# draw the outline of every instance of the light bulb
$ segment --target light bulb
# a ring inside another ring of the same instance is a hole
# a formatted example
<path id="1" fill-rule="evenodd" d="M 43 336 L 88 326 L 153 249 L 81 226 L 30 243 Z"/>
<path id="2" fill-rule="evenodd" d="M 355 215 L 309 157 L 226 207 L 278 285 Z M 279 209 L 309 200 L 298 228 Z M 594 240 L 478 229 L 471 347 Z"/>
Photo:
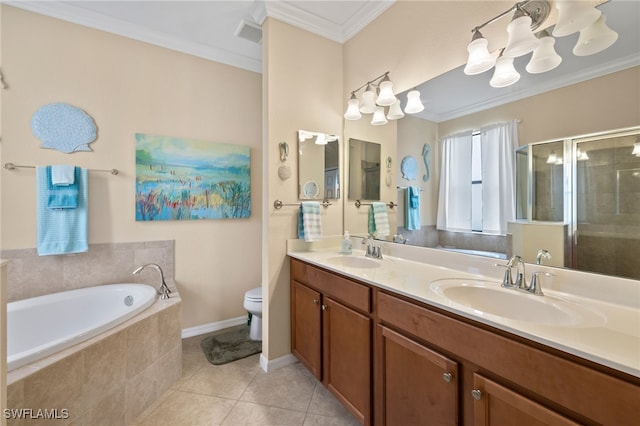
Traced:
<path id="1" fill-rule="evenodd" d="M 573 53 L 577 56 L 588 56 L 602 51 L 611 46 L 618 38 L 618 34 L 606 26 L 606 17 L 603 15 L 592 24 L 580 31 L 580 35 L 578 41 L 573 50 Z"/>
<path id="2" fill-rule="evenodd" d="M 467 63 L 464 69 L 464 73 L 468 75 L 475 75 L 486 71 L 493 67 L 495 63 L 495 59 L 488 50 L 488 41 L 482 35 L 479 30 L 475 29 L 472 40 L 467 47 L 469 53 Z"/>
<path id="3" fill-rule="evenodd" d="M 404 108 L 405 113 L 412 114 L 418 113 L 424 110 L 424 106 L 421 101 L 420 96 L 420 92 L 415 89 L 407 93 L 407 103 L 405 109 Z"/>
<path id="4" fill-rule="evenodd" d="M 540 41 L 536 38 L 531 29 L 532 20 L 531 17 L 523 13 L 521 9 L 518 8 L 514 15 L 513 20 L 507 25 L 508 37 L 506 46 L 503 52 L 503 56 L 513 58 L 522 56 L 534 50 L 539 45 Z"/>
<path id="5" fill-rule="evenodd" d="M 376 100 L 376 104 L 382 106 L 390 106 L 397 100 L 393 92 L 393 86 L 392 82 L 388 78 L 388 76 L 385 76 L 384 80 L 380 83 L 379 88 L 380 92 L 378 97 Z"/>
<path id="6" fill-rule="evenodd" d="M 511 85 L 515 83 L 520 79 L 520 75 L 515 69 L 513 65 L 513 58 L 508 57 L 500 56 L 496 62 L 494 74 L 490 80 L 490 84 L 492 87 L 499 88 L 505 87 Z"/>
<path id="7" fill-rule="evenodd" d="M 399 119 L 404 117 L 404 113 L 402 111 L 400 103 L 400 100 L 396 98 L 396 101 L 390 106 L 389 111 L 387 115 L 387 119 L 392 120 L 394 120 Z"/>
<path id="8" fill-rule="evenodd" d="M 558 17 L 552 34 L 557 37 L 567 36 L 583 29 L 596 21 L 601 16 L 601 11 L 597 9 L 587 1 L 563 0 L 556 0 L 556 7 L 558 10 Z"/>
<path id="9" fill-rule="evenodd" d="M 547 31 L 543 31 L 540 40 L 539 46 L 534 50 L 531 58 L 526 67 L 527 72 L 534 74 L 546 72 L 555 68 L 562 62 L 562 58 L 557 54 L 554 48 L 555 43 L 555 39 L 548 35 Z"/>
<path id="10" fill-rule="evenodd" d="M 351 98 L 348 103 L 348 107 L 346 112 L 343 117 L 348 120 L 357 120 L 361 118 L 361 114 L 359 108 L 359 102 L 354 93 L 352 93 Z"/>
<path id="11" fill-rule="evenodd" d="M 387 124 L 387 120 L 385 116 L 384 109 L 384 108 L 380 106 L 381 107 L 377 107 L 372 118 L 371 124 L 374 125 L 382 125 Z"/>

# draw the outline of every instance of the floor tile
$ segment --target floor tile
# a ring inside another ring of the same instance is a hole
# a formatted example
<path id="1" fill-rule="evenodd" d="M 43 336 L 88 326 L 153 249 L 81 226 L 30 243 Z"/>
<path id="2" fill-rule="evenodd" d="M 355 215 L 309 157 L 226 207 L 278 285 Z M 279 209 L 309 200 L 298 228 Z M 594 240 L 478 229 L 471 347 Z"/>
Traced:
<path id="1" fill-rule="evenodd" d="M 236 403 L 236 401 L 212 396 L 191 393 L 179 391 L 175 391 L 171 396 L 141 421 L 138 424 L 138 426 L 155 426 L 212 425 L 220 425 Z"/>
<path id="2" fill-rule="evenodd" d="M 317 381 L 300 363 L 296 363 L 268 373 L 259 371 L 255 378 L 240 399 L 243 401 L 253 402 L 265 405 L 306 412 L 314 392 Z"/>
<path id="3" fill-rule="evenodd" d="M 316 387 L 308 409 L 308 413 L 325 416 L 336 417 L 348 417 L 352 415 L 347 410 L 326 388 L 321 382 Z"/>
<path id="4" fill-rule="evenodd" d="M 289 410 L 241 401 L 238 401 L 222 424 L 231 426 L 242 425 L 269 426 L 301 426 L 305 418 L 305 412 Z"/>
<path id="5" fill-rule="evenodd" d="M 239 400 L 240 397 L 250 384 L 258 372 L 259 365 L 255 357 L 252 361 L 246 359 L 220 366 L 208 365 L 201 368 L 179 386 L 179 390 L 221 397 Z"/>
<path id="6" fill-rule="evenodd" d="M 353 416 L 343 417 L 331 417 L 308 413 L 302 426 L 359 426 L 360 424 Z"/>

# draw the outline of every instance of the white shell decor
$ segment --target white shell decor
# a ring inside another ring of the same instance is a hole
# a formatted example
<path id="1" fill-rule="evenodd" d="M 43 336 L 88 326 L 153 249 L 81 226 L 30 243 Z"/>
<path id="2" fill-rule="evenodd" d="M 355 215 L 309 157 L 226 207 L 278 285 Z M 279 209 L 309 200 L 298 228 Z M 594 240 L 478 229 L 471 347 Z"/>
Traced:
<path id="1" fill-rule="evenodd" d="M 291 174 L 291 169 L 289 166 L 285 165 L 281 165 L 278 169 L 278 175 L 281 180 L 286 180 L 290 178 Z"/>
<path id="2" fill-rule="evenodd" d="M 97 128 L 92 118 L 81 109 L 65 103 L 51 103 L 43 106 L 37 111 L 33 115 L 31 119 L 31 126 L 34 136 L 42 142 L 42 148 L 55 149 L 62 152 L 69 153 L 81 151 L 92 151 L 88 144 L 94 141 L 97 137 Z"/>

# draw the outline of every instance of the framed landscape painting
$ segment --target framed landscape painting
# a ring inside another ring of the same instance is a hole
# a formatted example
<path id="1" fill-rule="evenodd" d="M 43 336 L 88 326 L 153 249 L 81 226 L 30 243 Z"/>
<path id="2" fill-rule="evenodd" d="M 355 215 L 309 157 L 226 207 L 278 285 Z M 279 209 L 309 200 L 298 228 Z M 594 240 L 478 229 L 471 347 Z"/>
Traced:
<path id="1" fill-rule="evenodd" d="M 241 145 L 218 143 L 137 133 L 135 137 L 136 141 L 136 221 L 145 221 L 219 219 L 250 217 L 250 147 Z"/>

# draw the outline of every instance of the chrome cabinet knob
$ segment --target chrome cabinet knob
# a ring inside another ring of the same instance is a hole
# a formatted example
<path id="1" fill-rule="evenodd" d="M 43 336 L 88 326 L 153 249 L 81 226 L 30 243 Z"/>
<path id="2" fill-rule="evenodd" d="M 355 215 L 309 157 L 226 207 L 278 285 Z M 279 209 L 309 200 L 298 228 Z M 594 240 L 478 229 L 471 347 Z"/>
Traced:
<path id="1" fill-rule="evenodd" d="M 328 306 L 326 304 L 322 304 L 321 307 L 321 309 L 324 310 L 322 311 L 327 310 Z"/>
<path id="2" fill-rule="evenodd" d="M 449 383 L 451 382 L 453 378 L 453 374 L 449 372 L 444 372 L 442 376 L 444 381 L 447 383 Z"/>
<path id="3" fill-rule="evenodd" d="M 482 397 L 482 391 L 478 389 L 473 389 L 471 392 L 472 397 L 476 400 L 480 400 Z"/>

